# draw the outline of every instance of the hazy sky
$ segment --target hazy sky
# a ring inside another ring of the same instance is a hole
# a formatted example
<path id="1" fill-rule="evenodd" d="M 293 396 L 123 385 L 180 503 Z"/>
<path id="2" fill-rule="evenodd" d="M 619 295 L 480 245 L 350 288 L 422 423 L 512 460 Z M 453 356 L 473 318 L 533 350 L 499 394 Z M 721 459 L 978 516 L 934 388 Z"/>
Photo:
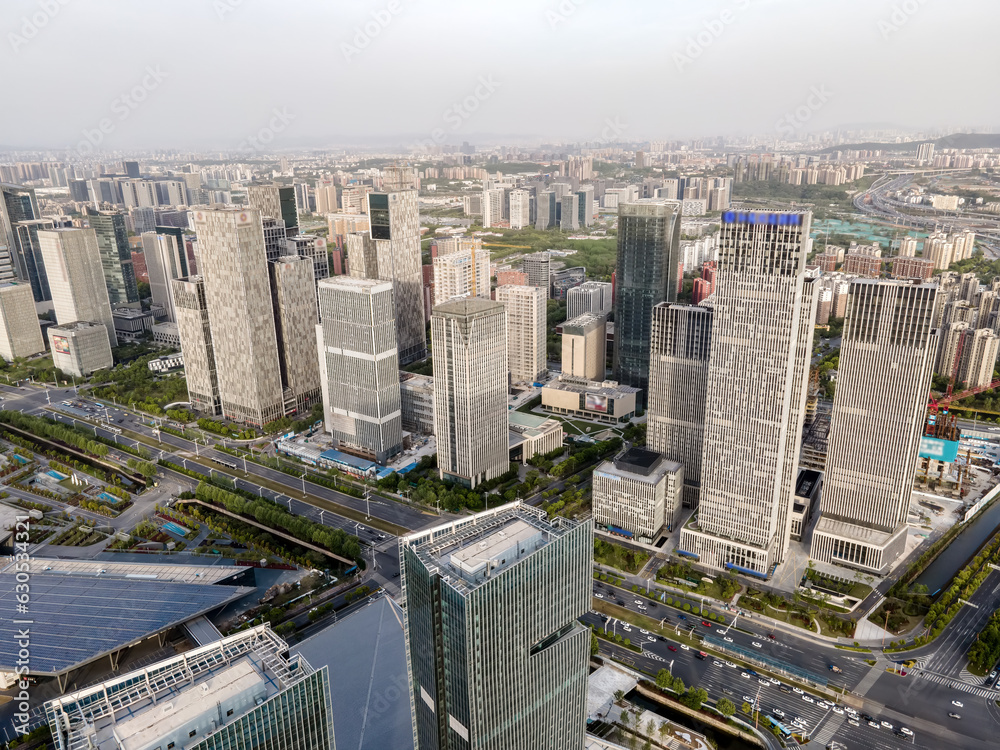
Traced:
<path id="1" fill-rule="evenodd" d="M 989 0 L 363 0 L 4 0 L 0 56 L 5 106 L 0 107 L 0 146 L 68 148 L 85 141 L 106 148 L 238 148 L 250 138 L 266 139 L 268 149 L 365 142 L 398 143 L 544 139 L 551 142 L 691 137 L 738 133 L 791 134 L 861 124 L 908 128 L 969 127 L 988 129 L 1000 122 L 1000 104 L 994 85 L 1000 54 L 985 32 L 999 27 L 1000 3 Z"/>

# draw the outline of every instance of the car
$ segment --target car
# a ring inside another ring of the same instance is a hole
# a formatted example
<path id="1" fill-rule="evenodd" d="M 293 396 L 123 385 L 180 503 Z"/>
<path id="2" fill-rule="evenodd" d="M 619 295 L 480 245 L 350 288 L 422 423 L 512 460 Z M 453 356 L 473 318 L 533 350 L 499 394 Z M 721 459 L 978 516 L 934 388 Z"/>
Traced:
<path id="1" fill-rule="evenodd" d="M 832 709 L 833 712 L 838 715 L 844 715 L 844 709 L 843 709 L 838 706 L 833 706 Z"/>
<path id="2" fill-rule="evenodd" d="M 853 718 L 848 718 L 848 723 L 852 726 L 859 727 L 860 725 L 859 721 L 858 720 Z"/>
<path id="3" fill-rule="evenodd" d="M 723 690 L 724 694 L 729 695 L 733 695 L 733 691 L 728 688 L 723 688 Z"/>
<path id="4" fill-rule="evenodd" d="M 751 669 L 748 668 L 747 670 L 749 674 L 750 674 L 755 677 L 757 677 L 759 676 L 757 672 L 755 670 Z"/>
<path id="5" fill-rule="evenodd" d="M 716 660 L 713 660 L 713 666 L 722 667 L 723 665 L 722 663 Z"/>
<path id="6" fill-rule="evenodd" d="M 808 727 L 807 723 L 801 719 L 796 719 L 795 721 L 791 722 L 793 725 L 805 731 Z"/>
<path id="7" fill-rule="evenodd" d="M 767 638 L 771 640 L 777 640 L 775 635 L 773 634 L 768 634 Z"/>
<path id="8" fill-rule="evenodd" d="M 711 628 L 712 626 L 713 625 L 709 622 L 704 620 L 702 620 L 701 623 L 703 626 Z"/>
<path id="9" fill-rule="evenodd" d="M 766 686 L 770 686 L 770 684 L 767 680 L 761 679 L 757 680 L 761 685 Z"/>
<path id="10" fill-rule="evenodd" d="M 956 719 L 960 719 L 961 718 L 959 714 L 954 712 L 949 712 L 948 714 L 950 718 Z"/>
<path id="11" fill-rule="evenodd" d="M 647 636 L 647 641 L 651 642 L 655 642 L 656 640 L 656 638 L 652 636 Z"/>
<path id="12" fill-rule="evenodd" d="M 952 704 L 953 706 L 961 708 L 965 705 L 961 702 L 953 699 Z"/>
<path id="13" fill-rule="evenodd" d="M 989 675 L 988 679 L 992 680 L 996 678 L 998 674 L 998 670 L 993 670 Z"/>
<path id="14" fill-rule="evenodd" d="M 623 624 L 623 630 L 626 632 L 631 632 L 631 628 L 626 624 Z"/>
<path id="15" fill-rule="evenodd" d="M 657 605 L 658 604 L 654 601 L 650 601 L 649 604 L 649 606 L 655 608 Z"/>
<path id="16" fill-rule="evenodd" d="M 783 718 L 787 715 L 779 708 L 774 708 L 771 712 L 773 716 L 779 718 Z"/>
<path id="17" fill-rule="evenodd" d="M 640 633 L 641 633 L 644 635 L 649 635 L 649 633 L 648 631 L 644 629 L 640 629 Z"/>
<path id="18" fill-rule="evenodd" d="M 594 597 L 600 599 L 604 599 L 603 594 L 599 593 L 595 593 L 594 596 Z"/>
<path id="19" fill-rule="evenodd" d="M 680 646 L 681 650 L 688 651 L 690 650 L 690 647 L 685 644 L 680 644 Z"/>
<path id="20" fill-rule="evenodd" d="M 624 602 L 621 600 L 617 600 L 616 603 L 619 606 L 624 606 Z"/>
<path id="21" fill-rule="evenodd" d="M 815 701 L 813 697 L 809 695 L 805 694 L 804 693 L 801 697 L 805 702 L 813 704 L 815 703 Z"/>
<path id="22" fill-rule="evenodd" d="M 668 647 L 669 651 L 673 652 L 677 652 L 678 651 L 677 647 L 671 645 L 669 646 Z"/>
<path id="23" fill-rule="evenodd" d="M 906 736 L 913 736 L 913 731 L 906 727 L 901 726 L 899 729 L 899 732 Z"/>
<path id="24" fill-rule="evenodd" d="M 824 700 L 818 700 L 816 706 L 824 710 L 830 708 L 831 704 Z"/>
<path id="25" fill-rule="evenodd" d="M 760 648 L 762 648 L 762 644 L 758 642 L 754 641 L 753 643 L 752 641 L 752 646 L 759 649 Z"/>
<path id="26" fill-rule="evenodd" d="M 907 735 L 898 729 L 895 729 L 893 733 L 898 737 L 905 739 L 909 737 Z"/>
<path id="27" fill-rule="evenodd" d="M 643 604 L 642 600 L 636 599 L 635 601 L 634 599 L 634 604 L 639 605 Z"/>
<path id="28" fill-rule="evenodd" d="M 727 636 L 727 637 L 724 638 L 724 641 L 729 643 L 733 643 L 733 639 L 732 638 Z"/>
<path id="29" fill-rule="evenodd" d="M 743 697 L 743 701 L 751 705 L 751 706 L 755 705 L 755 698 L 750 696 L 744 695 Z"/>
<path id="30" fill-rule="evenodd" d="M 880 728 L 880 725 L 874 721 L 870 721 L 869 720 L 868 725 L 873 728 Z"/>
<path id="31" fill-rule="evenodd" d="M 658 639 L 663 642 L 666 642 L 667 639 L 663 636 L 658 636 Z"/>
<path id="32" fill-rule="evenodd" d="M 792 691 L 786 685 L 782 684 L 778 685 L 780 691 L 784 693 L 789 693 Z"/>
<path id="33" fill-rule="evenodd" d="M 647 608 L 646 607 L 642 605 L 638 605 L 637 608 L 640 612 L 646 612 L 647 610 Z"/>
<path id="34" fill-rule="evenodd" d="M 741 677 L 746 679 L 750 679 L 750 675 L 746 672 L 742 672 L 741 675 Z"/>
<path id="35" fill-rule="evenodd" d="M 400 577 L 400 573 L 398 571 L 393 574 L 393 578 L 397 578 Z"/>
<path id="36" fill-rule="evenodd" d="M 683 614 L 679 614 L 678 617 L 679 619 L 683 620 L 687 620 L 686 616 Z"/>
<path id="37" fill-rule="evenodd" d="M 860 717 L 866 721 L 874 721 L 875 717 L 867 713 L 862 713 Z"/>
<path id="38" fill-rule="evenodd" d="M 715 631 L 719 634 L 725 635 L 727 633 L 726 629 L 719 628 Z"/>
<path id="39" fill-rule="evenodd" d="M 882 720 L 880 723 L 882 727 L 892 730 L 894 729 L 894 727 L 892 723 L 886 720 Z"/>
<path id="40" fill-rule="evenodd" d="M 800 695 L 804 693 L 803 689 L 797 687 L 793 687 L 791 691 L 795 693 Z"/>

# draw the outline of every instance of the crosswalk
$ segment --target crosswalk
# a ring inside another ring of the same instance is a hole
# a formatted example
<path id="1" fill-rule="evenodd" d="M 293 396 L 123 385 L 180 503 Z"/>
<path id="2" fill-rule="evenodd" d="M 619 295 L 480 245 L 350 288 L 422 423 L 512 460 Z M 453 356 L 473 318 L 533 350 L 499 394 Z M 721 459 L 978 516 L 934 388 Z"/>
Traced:
<path id="1" fill-rule="evenodd" d="M 831 714 L 829 717 L 816 732 L 812 739 L 818 747 L 826 747 L 829 740 L 831 740 L 844 723 L 846 717 L 835 714 Z"/>
<path id="2" fill-rule="evenodd" d="M 982 678 L 969 675 L 980 682 L 978 686 L 970 684 L 961 680 L 932 673 L 921 670 L 913 670 L 910 674 L 915 675 L 920 678 L 939 684 L 945 685 L 980 697 L 996 699 L 999 694 L 995 691 L 982 685 Z"/>

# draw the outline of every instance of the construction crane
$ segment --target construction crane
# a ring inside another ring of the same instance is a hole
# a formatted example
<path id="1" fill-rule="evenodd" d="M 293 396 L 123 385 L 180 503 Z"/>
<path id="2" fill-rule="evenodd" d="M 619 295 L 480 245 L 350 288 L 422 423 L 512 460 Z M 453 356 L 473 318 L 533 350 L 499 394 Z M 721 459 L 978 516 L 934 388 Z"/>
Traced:
<path id="1" fill-rule="evenodd" d="M 935 414 L 940 410 L 946 411 L 949 405 L 953 402 L 962 400 L 968 397 L 1000 386 L 1000 379 L 991 382 L 987 385 L 964 390 L 954 395 L 952 385 L 949 385 L 945 396 L 939 399 L 934 399 L 932 394 L 929 399 L 929 403 L 928 412 Z"/>

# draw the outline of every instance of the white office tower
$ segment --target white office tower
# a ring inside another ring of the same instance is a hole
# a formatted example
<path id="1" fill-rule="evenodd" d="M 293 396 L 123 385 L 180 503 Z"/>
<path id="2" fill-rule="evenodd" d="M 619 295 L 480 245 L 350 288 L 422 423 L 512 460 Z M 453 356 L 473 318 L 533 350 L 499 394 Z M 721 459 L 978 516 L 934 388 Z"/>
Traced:
<path id="1" fill-rule="evenodd" d="M 192 225 L 197 233 L 199 246 L 198 266 L 204 282 L 205 296 L 210 323 L 222 413 L 227 418 L 260 427 L 285 415 L 282 384 L 268 267 L 260 214 L 255 209 L 220 208 L 191 211 Z"/>
<path id="2" fill-rule="evenodd" d="M 483 226 L 487 227 L 500 226 L 504 219 L 504 202 L 505 194 L 503 188 L 486 186 L 482 194 Z"/>
<path id="3" fill-rule="evenodd" d="M 606 315 L 610 313 L 612 308 L 612 284 L 608 282 L 587 281 L 580 285 L 569 289 L 566 294 L 567 306 L 567 319 L 575 318 L 585 313 L 592 313 Z"/>
<path id="4" fill-rule="evenodd" d="M 664 531 L 671 531 L 679 521 L 681 509 L 681 487 L 683 483 L 683 468 L 679 462 L 666 460 L 658 453 L 634 446 L 618 458 L 600 463 L 593 472 L 593 518 L 595 526 L 646 544 L 654 544 Z"/>
<path id="5" fill-rule="evenodd" d="M 38 232 L 39 243 L 51 293 L 56 320 L 60 325 L 80 321 L 100 323 L 107 329 L 110 347 L 118 346 L 101 256 L 95 231 L 89 228 L 60 228 Z"/>
<path id="6" fill-rule="evenodd" d="M 564 231 L 570 231 L 580 229 L 580 196 L 576 193 L 570 193 L 560 198 L 560 228 Z"/>
<path id="7" fill-rule="evenodd" d="M 852 283 L 841 345 L 837 384 L 833 405 L 826 468 L 820 506 L 821 516 L 813 532 L 811 555 L 819 560 L 879 574 L 886 572 L 904 550 L 915 468 L 934 363 L 937 333 L 932 326 L 938 288 L 931 284 L 910 285 L 904 282 L 863 280 Z"/>
<path id="8" fill-rule="evenodd" d="M 455 298 L 472 297 L 490 298 L 491 290 L 490 250 L 483 248 L 480 238 L 464 238 L 454 238 L 457 248 L 441 255 L 443 245 L 439 245 L 439 254 L 433 261 L 434 283 L 434 306 Z"/>
<path id="9" fill-rule="evenodd" d="M 146 232 L 141 235 L 143 254 L 149 279 L 150 291 L 153 303 L 163 307 L 168 321 L 173 322 L 177 320 L 171 285 L 171 281 L 188 276 L 187 258 L 182 236 L 171 233 Z"/>
<path id="10" fill-rule="evenodd" d="M 319 301 L 321 309 L 319 352 L 324 379 L 323 393 L 326 430 L 332 434 L 340 449 L 383 463 L 402 450 L 401 402 L 392 282 L 338 276 L 319 281 Z"/>
<path id="11" fill-rule="evenodd" d="M 709 307 L 661 303 L 653 308 L 647 426 L 647 444 L 651 450 L 683 465 L 683 505 L 697 508 L 701 488 L 702 456 L 704 446 L 705 410 L 709 363 L 711 351 L 713 312 Z"/>
<path id="12" fill-rule="evenodd" d="M 45 351 L 45 345 L 41 332 L 39 321 L 35 311 L 34 300 L 31 286 L 27 283 L 9 283 L 0 283 L 0 357 L 9 362 L 18 357 L 28 357 Z"/>
<path id="13" fill-rule="evenodd" d="M 590 523 L 557 517 L 548 520 L 540 510 L 517 502 L 414 533 L 399 540 L 404 624 L 415 746 L 419 750 L 582 750 L 585 745 L 589 632 L 578 620 L 590 607 L 593 531 Z"/>
<path id="14" fill-rule="evenodd" d="M 547 368 L 547 290 L 532 286 L 507 285 L 496 288 L 496 300 L 504 305 L 507 315 L 508 355 L 512 382 L 535 382 L 545 375 Z"/>
<path id="15" fill-rule="evenodd" d="M 588 381 L 602 382 L 606 373 L 606 363 L 607 325 L 605 316 L 592 313 L 585 313 L 572 319 L 566 321 L 561 325 L 562 339 L 562 375 L 581 378 Z"/>
<path id="16" fill-rule="evenodd" d="M 423 295 L 423 279 L 417 198 L 417 190 L 404 190 L 396 192 L 374 192 L 367 195 L 370 230 L 366 233 L 347 234 L 347 247 L 350 275 L 357 278 L 392 281 L 393 285 L 400 364 L 405 364 L 426 357 L 426 337 Z"/>
<path id="17" fill-rule="evenodd" d="M 806 246 L 811 220 L 810 212 L 785 213 L 728 211 L 722 217 L 708 378 L 698 521 L 682 529 L 679 549 L 697 555 L 703 564 L 719 569 L 740 569 L 765 576 L 784 559 L 789 541 L 798 456 L 806 398 L 816 305 L 815 280 L 805 278 Z"/>
<path id="18" fill-rule="evenodd" d="M 509 429 L 507 411 L 508 367 L 506 310 L 501 303 L 475 298 L 444 303 L 434 308 L 431 318 L 434 388 L 435 433 L 437 437 L 439 474 L 442 479 L 449 479 L 470 488 L 505 473 L 509 466 Z"/>
<path id="19" fill-rule="evenodd" d="M 530 225 L 530 191 L 522 189 L 516 189 L 511 191 L 509 196 L 510 206 L 510 229 L 521 229 Z"/>

